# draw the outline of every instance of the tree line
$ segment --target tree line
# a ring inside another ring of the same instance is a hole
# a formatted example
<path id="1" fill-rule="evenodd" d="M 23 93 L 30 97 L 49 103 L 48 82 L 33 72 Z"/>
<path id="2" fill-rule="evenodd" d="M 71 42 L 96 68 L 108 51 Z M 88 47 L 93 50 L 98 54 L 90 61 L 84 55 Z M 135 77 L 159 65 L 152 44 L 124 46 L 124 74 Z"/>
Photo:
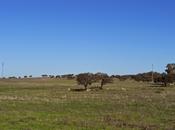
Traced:
<path id="1" fill-rule="evenodd" d="M 134 75 L 114 75 L 110 76 L 113 78 L 117 78 L 122 81 L 130 79 L 132 80 L 146 82 L 151 82 L 153 81 L 155 83 L 161 83 L 165 86 L 168 86 L 166 85 L 174 82 L 175 82 L 175 64 L 167 64 L 165 71 L 166 72 L 161 73 L 157 72 L 153 72 L 141 73 Z"/>
<path id="2" fill-rule="evenodd" d="M 132 80 L 146 82 L 150 82 L 162 84 L 162 85 L 167 86 L 167 84 L 169 84 L 175 82 L 175 64 L 168 64 L 166 67 L 165 72 L 163 73 L 153 72 L 153 71 L 145 73 L 141 73 L 134 75 L 116 75 L 108 76 L 107 74 L 103 73 L 98 73 L 94 74 L 90 73 L 83 73 L 76 76 L 76 79 L 79 85 L 84 85 L 84 86 L 86 90 L 88 86 L 95 82 L 100 82 L 100 89 L 103 89 L 103 86 L 108 83 L 112 83 L 113 79 L 116 78 L 120 80 L 120 81 L 129 80 L 127 79 Z"/>
<path id="3" fill-rule="evenodd" d="M 167 86 L 167 84 L 175 82 L 175 64 L 167 64 L 166 68 L 164 73 L 152 72 L 141 73 L 133 75 L 113 75 L 109 76 L 108 74 L 104 73 L 95 73 L 97 74 L 89 73 L 82 73 L 77 75 L 71 74 L 59 75 L 53 76 L 55 75 L 49 75 L 45 74 L 41 75 L 42 78 L 46 78 L 69 79 L 76 79 L 78 84 L 84 85 L 85 89 L 87 89 L 87 87 L 93 83 L 100 82 L 100 88 L 102 89 L 105 84 L 113 82 L 112 81 L 112 79 L 116 78 L 120 80 L 121 81 L 128 80 L 132 80 L 145 82 L 149 82 L 160 83 L 164 84 L 164 86 Z M 14 77 L 9 77 L 9 79 L 20 79 L 23 77 L 18 77 L 12 76 Z M 32 75 L 28 75 L 30 76 L 24 76 L 23 78 L 32 78 Z"/>

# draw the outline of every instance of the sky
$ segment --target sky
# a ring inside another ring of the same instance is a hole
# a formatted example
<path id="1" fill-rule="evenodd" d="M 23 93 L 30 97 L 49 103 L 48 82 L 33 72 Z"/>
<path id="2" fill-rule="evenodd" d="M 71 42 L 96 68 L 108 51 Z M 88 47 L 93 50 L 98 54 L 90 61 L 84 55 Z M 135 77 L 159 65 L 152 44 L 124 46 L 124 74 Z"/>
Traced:
<path id="1" fill-rule="evenodd" d="M 72 73 L 77 74 L 83 72 L 105 72 L 111 74 L 132 74 L 150 71 L 154 63 L 154 70 L 160 72 L 164 72 L 166 64 L 175 62 L 175 1 L 173 0 L 0 0 L 0 62 L 5 62 L 4 73 L 5 76 L 20 76 L 29 75 L 38 76 L 44 74 L 65 74 Z"/>

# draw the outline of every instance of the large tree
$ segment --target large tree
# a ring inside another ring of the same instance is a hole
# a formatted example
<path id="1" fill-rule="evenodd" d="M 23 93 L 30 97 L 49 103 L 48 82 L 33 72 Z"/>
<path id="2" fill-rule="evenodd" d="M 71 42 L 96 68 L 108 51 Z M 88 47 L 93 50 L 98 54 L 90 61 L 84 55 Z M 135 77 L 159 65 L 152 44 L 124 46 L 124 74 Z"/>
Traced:
<path id="1" fill-rule="evenodd" d="M 165 69 L 166 73 L 167 74 L 164 74 L 163 78 L 165 86 L 167 86 L 168 83 L 173 83 L 175 80 L 175 64 L 168 64 L 166 67 L 166 71 Z"/>
<path id="2" fill-rule="evenodd" d="M 166 66 L 166 70 L 167 74 L 175 74 L 175 64 L 169 64 Z"/>
<path id="3" fill-rule="evenodd" d="M 84 85 L 85 89 L 87 89 L 88 85 L 91 85 L 94 81 L 95 83 L 94 76 L 92 73 L 82 73 L 78 75 L 77 76 L 77 81 L 79 85 Z"/>
<path id="4" fill-rule="evenodd" d="M 95 79 L 96 81 L 100 81 L 100 89 L 103 89 L 103 86 L 109 83 L 112 83 L 113 80 L 112 79 L 109 75 L 108 77 L 108 74 L 104 73 L 96 73 L 95 75 Z"/>

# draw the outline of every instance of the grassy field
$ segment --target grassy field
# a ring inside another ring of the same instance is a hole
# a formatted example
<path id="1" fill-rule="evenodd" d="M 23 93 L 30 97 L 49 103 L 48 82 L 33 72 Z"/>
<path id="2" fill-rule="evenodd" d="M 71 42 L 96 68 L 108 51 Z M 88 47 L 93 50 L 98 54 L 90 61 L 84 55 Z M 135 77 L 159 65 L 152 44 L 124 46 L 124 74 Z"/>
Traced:
<path id="1" fill-rule="evenodd" d="M 153 87 L 148 83 L 141 83 L 133 81 L 120 81 L 116 80 L 113 84 L 106 85 L 103 90 L 98 90 L 94 89 L 88 92 L 86 91 L 79 92 L 73 91 L 68 91 L 68 87 L 74 89 L 79 87 L 74 80 L 44 79 L 22 79 L 20 80 L 0 80 L 0 130 L 175 130 L 175 86 L 165 88 L 163 87 Z"/>

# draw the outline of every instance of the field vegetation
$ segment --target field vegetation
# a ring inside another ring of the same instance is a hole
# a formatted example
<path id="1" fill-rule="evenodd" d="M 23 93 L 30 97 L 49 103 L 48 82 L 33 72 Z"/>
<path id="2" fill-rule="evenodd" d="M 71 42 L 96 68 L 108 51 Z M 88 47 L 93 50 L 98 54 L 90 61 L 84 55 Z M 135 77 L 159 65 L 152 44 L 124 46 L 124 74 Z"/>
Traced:
<path id="1" fill-rule="evenodd" d="M 105 84 L 102 89 L 99 89 L 100 82 L 94 83 L 89 86 L 87 90 L 84 90 L 84 86 L 78 85 L 76 79 L 52 78 L 33 78 L 29 79 L 0 79 L 0 130 L 175 130 L 175 86 L 163 87 L 153 85 L 147 82 L 139 82 L 132 80 L 121 81 L 115 78 L 114 77 L 113 83 Z M 84 91 L 76 91 L 82 89 Z"/>

